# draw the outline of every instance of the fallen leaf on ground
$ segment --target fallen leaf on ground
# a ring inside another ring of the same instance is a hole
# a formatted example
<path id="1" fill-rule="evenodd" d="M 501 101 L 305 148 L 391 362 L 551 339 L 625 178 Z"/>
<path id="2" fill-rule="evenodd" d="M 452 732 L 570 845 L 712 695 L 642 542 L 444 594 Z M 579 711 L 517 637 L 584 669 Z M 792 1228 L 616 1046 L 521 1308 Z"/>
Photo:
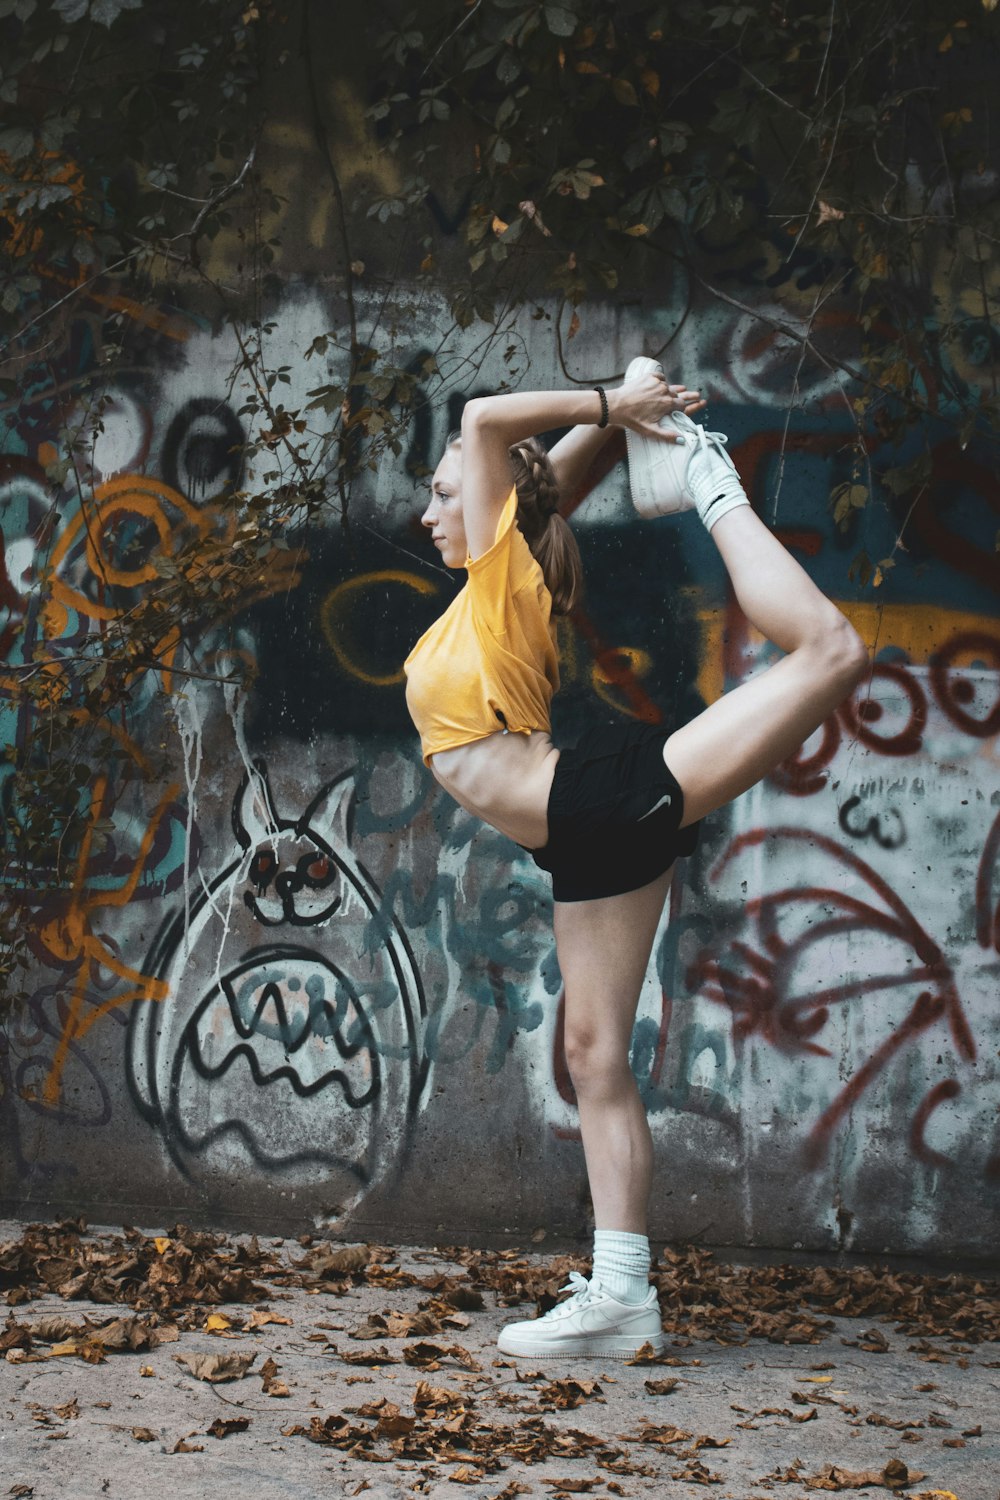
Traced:
<path id="1" fill-rule="evenodd" d="M 368 1340 L 387 1336 L 388 1325 L 385 1318 L 378 1314 L 372 1314 L 360 1325 L 349 1333 L 349 1337 L 354 1340 Z"/>
<path id="2" fill-rule="evenodd" d="M 219 1439 L 223 1439 L 234 1433 L 247 1430 L 250 1425 L 250 1418 L 246 1417 L 223 1418 L 217 1416 L 206 1430 L 206 1435 Z"/>
<path id="3" fill-rule="evenodd" d="M 243 1378 L 256 1358 L 256 1351 L 213 1354 L 193 1354 L 181 1353 L 174 1356 L 178 1363 L 183 1364 L 195 1378 L 212 1383 L 216 1383 Z"/>
<path id="4" fill-rule="evenodd" d="M 157 1440 L 157 1434 L 150 1429 L 145 1427 L 132 1427 L 131 1434 L 136 1441 L 143 1442 L 151 1442 Z"/>
<path id="5" fill-rule="evenodd" d="M 554 1380 L 539 1389 L 539 1406 L 553 1410 L 561 1409 L 566 1410 L 574 1409 L 590 1398 L 603 1403 L 605 1399 L 600 1385 L 594 1380 L 579 1380 L 568 1378 Z"/>
<path id="6" fill-rule="evenodd" d="M 204 1324 L 205 1330 L 211 1333 L 220 1334 L 228 1333 L 234 1326 L 233 1321 L 227 1315 L 218 1313 L 211 1313 Z M 237 1327 L 242 1326 L 238 1322 Z"/>
<path id="7" fill-rule="evenodd" d="M 626 1436 L 626 1441 L 650 1444 L 660 1447 L 669 1447 L 691 1439 L 692 1433 L 669 1424 L 661 1425 L 649 1423 L 646 1419 L 642 1419 L 642 1430 L 638 1435 Z"/>
<path id="8" fill-rule="evenodd" d="M 382 1344 L 373 1349 L 350 1351 L 339 1350 L 336 1345 L 331 1345 L 329 1350 L 345 1363 L 356 1365 L 381 1365 L 399 1363 L 398 1359 L 387 1350 L 386 1346 Z"/>
<path id="9" fill-rule="evenodd" d="M 925 1478 L 926 1474 L 910 1472 L 902 1461 L 894 1458 L 889 1461 L 882 1470 L 869 1469 L 854 1471 L 835 1464 L 828 1464 L 815 1475 L 788 1472 L 792 1476 L 786 1482 L 799 1483 L 808 1489 L 826 1491 L 841 1491 L 871 1487 L 882 1488 L 897 1492 Z"/>
<path id="10" fill-rule="evenodd" d="M 262 1389 L 264 1394 L 273 1397 L 288 1397 L 290 1393 L 288 1387 L 284 1382 L 277 1379 L 279 1367 L 270 1355 L 257 1373 L 262 1377 Z"/>
<path id="11" fill-rule="evenodd" d="M 440 1367 L 441 1362 L 447 1359 L 452 1359 L 467 1368 L 477 1370 L 481 1368 L 466 1349 L 456 1344 L 447 1346 L 429 1342 L 418 1342 L 403 1349 L 403 1359 L 408 1364 L 433 1371 Z"/>
<path id="12" fill-rule="evenodd" d="M 713 1484 L 720 1484 L 724 1482 L 724 1475 L 710 1471 L 696 1459 L 686 1466 L 682 1471 L 671 1471 L 671 1479 L 678 1481 L 682 1480 L 706 1485 Z"/>
<path id="13" fill-rule="evenodd" d="M 272 1312 L 266 1308 L 259 1308 L 252 1311 L 244 1326 L 247 1331 L 269 1324 L 276 1324 L 293 1326 L 293 1319 Z"/>
<path id="14" fill-rule="evenodd" d="M 630 1365 L 653 1364 L 667 1363 L 666 1359 L 654 1349 L 653 1345 L 647 1342 L 640 1346 L 633 1357 L 624 1363 Z"/>
<path id="15" fill-rule="evenodd" d="M 414 1409 L 429 1417 L 438 1416 L 445 1412 L 453 1412 L 457 1408 L 463 1408 L 469 1404 L 468 1398 L 463 1394 L 443 1387 L 436 1387 L 422 1380 L 417 1383 L 413 1398 Z"/>
<path id="16" fill-rule="evenodd" d="M 328 1277 L 332 1274 L 354 1274 L 364 1271 L 369 1265 L 371 1258 L 368 1246 L 353 1246 L 332 1250 L 326 1247 L 319 1247 L 297 1264 L 298 1268 L 308 1271 L 318 1277 Z"/>

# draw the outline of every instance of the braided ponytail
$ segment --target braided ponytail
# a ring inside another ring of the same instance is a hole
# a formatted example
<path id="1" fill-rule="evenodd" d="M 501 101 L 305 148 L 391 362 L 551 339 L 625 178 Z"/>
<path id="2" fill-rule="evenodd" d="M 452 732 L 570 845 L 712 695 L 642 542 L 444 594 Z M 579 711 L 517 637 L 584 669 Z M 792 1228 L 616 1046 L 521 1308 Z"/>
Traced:
<path id="1" fill-rule="evenodd" d="M 514 482 L 518 496 L 517 522 L 533 555 L 541 567 L 546 585 L 551 595 L 553 614 L 568 615 L 583 593 L 583 569 L 578 545 L 569 525 L 558 510 L 559 495 L 556 480 L 546 449 L 537 437 L 529 437 L 510 449 Z"/>
<path id="2" fill-rule="evenodd" d="M 558 510 L 559 494 L 554 472 L 545 447 L 537 437 L 529 437 L 509 449 L 513 476 L 518 498 L 517 524 L 542 571 L 546 586 L 552 598 L 552 613 L 558 615 L 568 614 L 579 601 L 583 592 L 583 566 L 577 542 L 568 524 Z M 446 447 L 460 446 L 461 431 L 453 431 L 447 438 Z"/>

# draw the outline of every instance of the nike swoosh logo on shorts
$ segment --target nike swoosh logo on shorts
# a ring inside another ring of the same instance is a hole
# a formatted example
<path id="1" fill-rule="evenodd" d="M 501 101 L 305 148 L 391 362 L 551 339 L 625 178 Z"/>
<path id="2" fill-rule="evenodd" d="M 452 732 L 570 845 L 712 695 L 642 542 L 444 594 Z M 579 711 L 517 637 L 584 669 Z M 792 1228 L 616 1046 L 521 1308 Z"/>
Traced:
<path id="1" fill-rule="evenodd" d="M 651 816 L 665 806 L 669 807 L 672 803 L 672 798 L 671 794 L 664 794 L 648 811 L 640 816 L 636 821 L 641 821 Z"/>

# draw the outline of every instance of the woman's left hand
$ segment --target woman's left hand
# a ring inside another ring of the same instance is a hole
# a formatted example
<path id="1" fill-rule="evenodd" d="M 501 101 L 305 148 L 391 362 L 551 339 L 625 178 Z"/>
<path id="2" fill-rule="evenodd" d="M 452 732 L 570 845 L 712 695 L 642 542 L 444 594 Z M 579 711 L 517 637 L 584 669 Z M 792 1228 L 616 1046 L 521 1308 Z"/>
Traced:
<path id="1" fill-rule="evenodd" d="M 616 389 L 607 391 L 609 414 L 609 424 L 628 428 L 643 435 L 667 441 L 678 441 L 678 435 L 668 427 L 664 429 L 659 426 L 660 420 L 679 411 L 690 417 L 707 406 L 697 390 L 690 390 L 682 384 L 671 384 L 663 373 L 650 371 L 637 379 Z"/>

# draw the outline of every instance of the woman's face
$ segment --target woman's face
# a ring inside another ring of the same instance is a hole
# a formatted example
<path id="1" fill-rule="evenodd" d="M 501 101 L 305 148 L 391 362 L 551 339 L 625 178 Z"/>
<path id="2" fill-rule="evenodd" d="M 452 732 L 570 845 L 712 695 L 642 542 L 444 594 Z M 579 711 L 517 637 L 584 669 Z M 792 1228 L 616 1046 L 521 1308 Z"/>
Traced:
<path id="1" fill-rule="evenodd" d="M 469 555 L 461 503 L 461 453 L 458 447 L 447 448 L 433 476 L 430 500 L 421 518 L 421 523 L 430 530 L 433 542 L 438 547 L 445 565 L 452 568 L 463 568 Z"/>

